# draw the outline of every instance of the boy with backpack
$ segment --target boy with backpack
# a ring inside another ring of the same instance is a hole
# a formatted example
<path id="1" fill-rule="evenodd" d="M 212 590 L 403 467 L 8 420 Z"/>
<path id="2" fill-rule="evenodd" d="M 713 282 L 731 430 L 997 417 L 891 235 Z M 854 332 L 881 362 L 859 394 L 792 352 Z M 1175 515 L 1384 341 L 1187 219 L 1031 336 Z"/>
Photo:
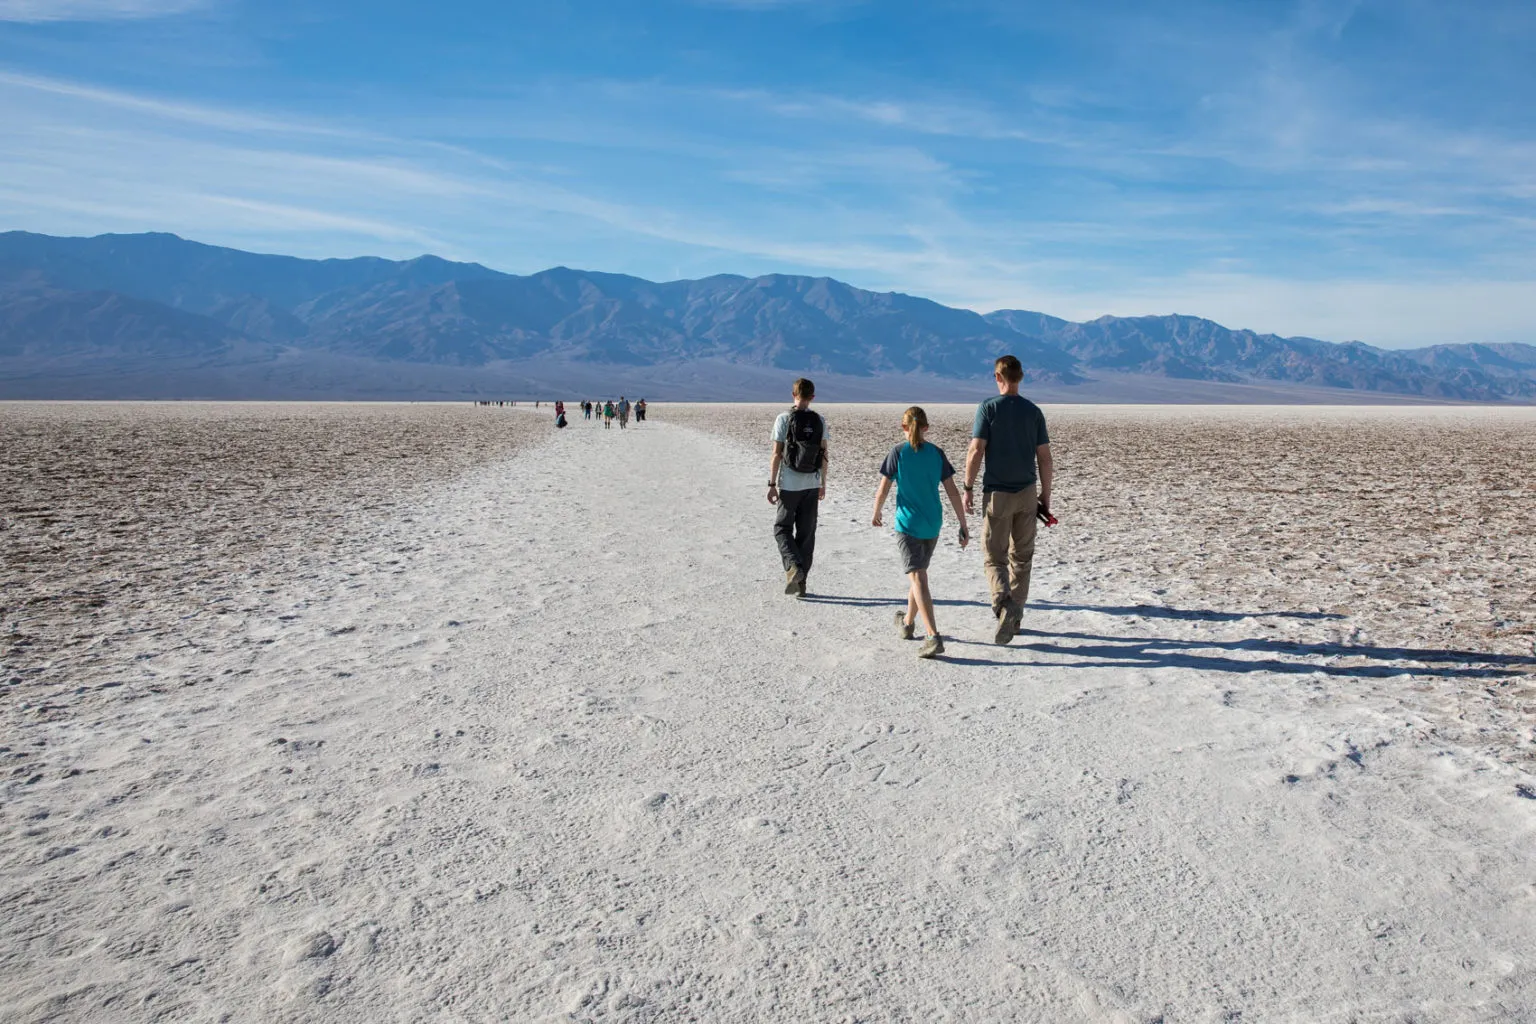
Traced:
<path id="1" fill-rule="evenodd" d="M 903 639 L 913 639 L 917 616 L 921 614 L 928 635 L 918 654 L 919 658 L 933 658 L 945 651 L 936 623 L 927 571 L 942 528 L 942 508 L 937 491 L 942 486 L 960 523 L 959 542 L 963 549 L 968 543 L 968 527 L 960 493 L 953 480 L 955 470 L 940 447 L 924 440 L 929 424 L 924 410 L 913 405 L 903 415 L 902 428 L 907 440 L 892 449 L 880 466 L 881 481 L 876 492 L 872 526 L 882 527 L 882 511 L 894 483 L 897 493 L 895 525 L 897 542 L 909 581 L 907 609 L 895 612 L 895 625 Z"/>
<path id="2" fill-rule="evenodd" d="M 815 395 L 814 383 L 801 377 L 792 386 L 793 407 L 776 418 L 771 435 L 773 444 L 766 500 L 778 506 L 775 517 L 774 534 L 784 565 L 786 580 L 785 593 L 802 598 L 806 595 L 808 574 L 813 558 L 819 502 L 825 496 L 828 434 L 824 419 L 808 408 Z"/>

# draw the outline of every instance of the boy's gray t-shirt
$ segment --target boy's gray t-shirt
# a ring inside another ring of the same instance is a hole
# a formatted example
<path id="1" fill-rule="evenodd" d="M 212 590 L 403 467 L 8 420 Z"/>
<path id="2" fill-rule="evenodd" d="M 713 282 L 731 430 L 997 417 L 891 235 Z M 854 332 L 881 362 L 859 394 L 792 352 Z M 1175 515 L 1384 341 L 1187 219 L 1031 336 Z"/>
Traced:
<path id="1" fill-rule="evenodd" d="M 997 395 L 978 405 L 973 428 L 973 437 L 987 441 L 983 479 L 983 492 L 999 491 L 1016 494 L 1037 481 L 1036 447 L 1050 443 L 1043 413 L 1034 403 L 1018 395 Z"/>
<path id="2" fill-rule="evenodd" d="M 777 487 L 782 491 L 794 491 L 820 489 L 822 476 L 820 469 L 814 473 L 802 473 L 781 462 Z M 789 412 L 779 413 L 774 423 L 771 435 L 771 441 L 779 443 L 787 442 L 788 434 Z M 827 440 L 829 436 L 826 420 L 818 413 L 814 413 L 821 421 L 823 442 Z"/>

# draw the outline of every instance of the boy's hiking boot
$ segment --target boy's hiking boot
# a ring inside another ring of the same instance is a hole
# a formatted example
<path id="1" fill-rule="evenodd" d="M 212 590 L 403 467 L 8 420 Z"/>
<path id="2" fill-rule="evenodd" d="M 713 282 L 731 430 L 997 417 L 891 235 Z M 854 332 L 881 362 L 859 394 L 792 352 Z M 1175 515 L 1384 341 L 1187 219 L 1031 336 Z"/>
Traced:
<path id="1" fill-rule="evenodd" d="M 798 572 L 796 579 L 796 596 L 803 599 L 807 594 L 807 581 L 808 575 L 806 570 L 802 569 Z"/>
<path id="2" fill-rule="evenodd" d="M 931 659 L 943 653 L 945 649 L 941 635 L 929 635 L 917 652 L 917 657 L 923 659 Z"/>
<path id="3" fill-rule="evenodd" d="M 895 613 L 895 624 L 902 639 L 905 640 L 910 640 L 914 639 L 914 624 L 910 624 L 905 621 L 905 614 L 902 610 Z"/>
<path id="4" fill-rule="evenodd" d="M 801 570 L 797 567 L 786 569 L 786 584 L 784 593 L 788 595 L 799 596 L 800 590 Z"/>
<path id="5" fill-rule="evenodd" d="M 997 645 L 1006 645 L 1014 638 L 1020 627 L 1023 608 L 1021 604 L 1009 602 L 1002 606 L 994 639 Z"/>

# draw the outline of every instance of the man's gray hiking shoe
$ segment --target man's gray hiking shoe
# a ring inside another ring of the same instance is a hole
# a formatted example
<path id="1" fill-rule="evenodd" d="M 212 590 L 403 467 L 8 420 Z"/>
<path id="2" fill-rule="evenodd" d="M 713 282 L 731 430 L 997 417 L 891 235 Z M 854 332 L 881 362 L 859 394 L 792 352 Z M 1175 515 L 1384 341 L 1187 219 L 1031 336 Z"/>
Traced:
<path id="1" fill-rule="evenodd" d="M 800 581 L 803 577 L 798 567 L 786 569 L 786 584 L 784 592 L 786 595 L 799 596 L 800 592 Z"/>
<path id="2" fill-rule="evenodd" d="M 994 639 L 997 645 L 1006 645 L 1014 638 L 1020 627 L 1022 617 L 1023 605 L 1010 603 L 1004 606 L 998 624 Z"/>
<path id="3" fill-rule="evenodd" d="M 931 659 L 943 653 L 945 649 L 941 636 L 936 635 L 929 635 L 917 653 L 917 657 L 923 659 Z"/>
<path id="4" fill-rule="evenodd" d="M 905 621 L 905 614 L 902 610 L 895 613 L 895 624 L 902 639 L 905 640 L 910 640 L 914 639 L 914 625 L 910 624 Z"/>

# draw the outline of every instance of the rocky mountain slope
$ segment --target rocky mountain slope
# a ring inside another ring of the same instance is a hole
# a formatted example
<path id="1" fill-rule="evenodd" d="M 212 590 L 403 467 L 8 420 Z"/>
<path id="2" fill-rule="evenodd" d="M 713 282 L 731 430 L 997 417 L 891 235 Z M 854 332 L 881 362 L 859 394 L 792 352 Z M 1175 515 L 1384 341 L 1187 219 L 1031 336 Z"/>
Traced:
<path id="1" fill-rule="evenodd" d="M 1536 353 L 1530 346 L 1443 345 L 1421 350 L 1393 351 L 1354 342 L 1339 344 L 1303 337 L 1283 337 L 1246 330 L 1233 330 L 1206 319 L 1179 315 L 1100 318 L 1080 324 L 1031 312 L 1006 310 L 987 315 L 991 322 L 1035 334 L 1073 356 L 1086 375 L 1096 370 L 1226 383 L 1277 382 L 1309 386 L 1475 400 L 1536 396 L 1536 361 L 1518 352 Z"/>

